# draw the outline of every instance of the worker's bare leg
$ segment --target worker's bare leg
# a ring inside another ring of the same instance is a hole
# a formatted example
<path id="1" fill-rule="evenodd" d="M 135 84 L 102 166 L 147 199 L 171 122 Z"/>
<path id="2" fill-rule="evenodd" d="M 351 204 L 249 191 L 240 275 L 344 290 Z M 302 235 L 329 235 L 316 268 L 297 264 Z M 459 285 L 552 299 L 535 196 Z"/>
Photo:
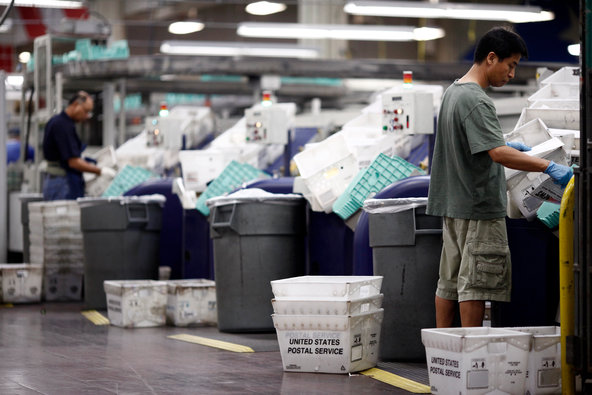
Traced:
<path id="1" fill-rule="evenodd" d="M 436 320 L 436 326 L 439 328 L 443 328 L 452 327 L 454 316 L 456 304 L 456 300 L 450 300 L 435 296 Z"/>
<path id="2" fill-rule="evenodd" d="M 483 322 L 484 315 L 485 309 L 485 301 L 475 300 L 468 301 L 464 301 L 459 303 L 460 308 L 460 312 L 461 322 L 462 327 L 475 327 L 482 326 Z"/>

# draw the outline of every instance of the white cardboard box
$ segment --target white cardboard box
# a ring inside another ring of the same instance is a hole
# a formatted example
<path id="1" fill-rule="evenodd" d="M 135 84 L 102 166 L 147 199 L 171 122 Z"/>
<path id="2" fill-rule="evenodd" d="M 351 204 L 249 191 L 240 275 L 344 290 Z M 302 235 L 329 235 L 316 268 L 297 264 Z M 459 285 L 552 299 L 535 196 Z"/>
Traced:
<path id="1" fill-rule="evenodd" d="M 431 390 L 432 394 L 452 394 L 473 395 L 490 393 L 515 395 L 524 394 L 530 345 L 532 334 L 500 328 L 482 327 L 468 328 L 421 329 L 422 341 L 426 349 L 426 356 Z"/>
<path id="2" fill-rule="evenodd" d="M 32 303 L 41 301 L 42 279 L 43 268 L 42 265 L 24 264 L 0 264 L 0 299 L 5 303 Z"/>
<path id="3" fill-rule="evenodd" d="M 43 278 L 44 298 L 47 301 L 78 301 L 82 300 L 82 295 L 83 277 L 84 271 L 82 263 L 76 264 L 66 264 L 62 263 L 57 265 L 45 265 Z"/>
<path id="4" fill-rule="evenodd" d="M 376 295 L 380 293 L 383 277 L 381 276 L 301 276 L 297 277 L 271 281 L 272 291 L 275 297 L 327 297 L 342 298 L 342 300 L 348 300 Z"/>
<path id="5" fill-rule="evenodd" d="M 167 281 L 167 290 L 168 288 L 166 313 L 167 323 L 176 326 L 185 326 L 195 324 L 217 324 L 217 312 L 216 299 L 215 282 L 207 279 L 187 279 L 185 280 L 171 280 Z"/>
<path id="6" fill-rule="evenodd" d="M 334 315 L 272 315 L 278 338 L 284 371 L 299 372 L 345 373 L 361 371 L 375 366 L 378 358 L 381 326 L 384 310 L 352 316 Z"/>
<path id="7" fill-rule="evenodd" d="M 167 284 L 165 281 L 143 280 L 119 280 L 117 281 L 104 281 L 104 288 L 107 300 L 108 317 L 112 325 L 129 328 L 138 327 L 151 327 L 164 325 L 166 320 L 167 288 Z"/>
<path id="8" fill-rule="evenodd" d="M 506 328 L 509 329 L 529 333 L 533 335 L 529 354 L 527 375 L 526 382 L 526 393 L 533 394 L 561 394 L 561 338 L 560 327 L 556 326 L 543 326 L 541 327 L 522 327 Z"/>
<path id="9" fill-rule="evenodd" d="M 379 293 L 378 295 L 350 300 L 343 300 L 342 298 L 320 297 L 316 298 L 310 297 L 278 297 L 273 299 L 272 302 L 275 314 L 302 315 L 355 315 L 365 313 L 378 311 L 382 306 L 384 295 Z"/>

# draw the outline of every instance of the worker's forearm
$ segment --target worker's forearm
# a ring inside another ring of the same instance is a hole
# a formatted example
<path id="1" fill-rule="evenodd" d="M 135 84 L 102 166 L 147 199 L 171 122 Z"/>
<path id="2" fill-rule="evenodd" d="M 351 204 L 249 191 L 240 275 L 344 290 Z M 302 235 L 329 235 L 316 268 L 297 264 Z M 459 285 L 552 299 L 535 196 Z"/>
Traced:
<path id="1" fill-rule="evenodd" d="M 70 158 L 68 161 L 68 165 L 72 168 L 81 172 L 87 172 L 94 173 L 98 175 L 100 175 L 101 171 L 102 170 L 98 167 L 86 161 L 81 158 Z"/>
<path id="2" fill-rule="evenodd" d="M 489 151 L 491 158 L 496 162 L 506 167 L 518 170 L 532 172 L 543 172 L 549 166 L 549 160 L 544 159 L 528 155 L 513 148 L 502 146 Z"/>

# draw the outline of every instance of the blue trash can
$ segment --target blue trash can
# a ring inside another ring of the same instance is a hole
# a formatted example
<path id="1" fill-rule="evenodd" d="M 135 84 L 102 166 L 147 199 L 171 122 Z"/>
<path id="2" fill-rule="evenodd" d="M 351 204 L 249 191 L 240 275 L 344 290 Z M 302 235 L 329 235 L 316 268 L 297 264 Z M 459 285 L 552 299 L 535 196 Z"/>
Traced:
<path id="1" fill-rule="evenodd" d="M 185 209 L 183 212 L 183 238 L 182 242 L 183 250 L 183 278 L 199 278 L 215 280 L 212 241 L 210 237 L 210 226 L 208 221 L 208 217 L 205 216 L 196 209 Z"/>
<path id="2" fill-rule="evenodd" d="M 172 191 L 173 178 L 165 178 L 163 179 L 150 179 L 136 186 L 125 192 L 124 196 L 137 196 L 157 194 L 165 196 L 166 202 L 162 210 L 162 227 L 160 235 L 160 247 L 159 258 L 160 266 L 169 266 L 171 269 L 171 279 L 178 279 L 185 278 L 183 272 L 183 247 L 182 249 L 183 231 L 183 209 L 178 197 Z"/>
<path id="3" fill-rule="evenodd" d="M 373 275 L 372 251 L 370 247 L 369 236 L 368 213 L 362 212 L 355 231 L 353 243 L 353 275 Z M 387 187 L 374 196 L 375 199 L 400 198 L 413 197 L 427 197 L 428 193 L 430 176 L 414 176 L 396 182 Z"/>
<path id="4" fill-rule="evenodd" d="M 554 326 L 559 302 L 559 241 L 549 228 L 538 221 L 529 222 L 525 219 L 512 219 L 506 218 L 506 225 L 508 236 L 508 241 L 512 262 L 512 281 L 511 302 L 492 302 L 492 326 L 501 327 L 524 326 Z"/>

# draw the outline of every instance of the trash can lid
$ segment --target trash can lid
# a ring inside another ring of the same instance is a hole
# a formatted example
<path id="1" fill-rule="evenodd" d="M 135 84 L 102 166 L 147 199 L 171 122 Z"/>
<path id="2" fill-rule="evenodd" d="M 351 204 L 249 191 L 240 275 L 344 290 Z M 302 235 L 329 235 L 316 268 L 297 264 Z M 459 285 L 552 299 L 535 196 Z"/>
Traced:
<path id="1" fill-rule="evenodd" d="M 276 194 L 268 192 L 258 188 L 249 188 L 240 190 L 228 195 L 215 197 L 209 199 L 205 202 L 209 208 L 224 205 L 240 203 L 267 202 L 291 202 L 303 200 L 303 196 L 298 194 Z"/>
<path id="2" fill-rule="evenodd" d="M 142 204 L 156 203 L 162 206 L 166 203 L 166 196 L 158 194 L 152 194 L 154 195 L 130 196 L 123 196 L 101 197 L 94 197 L 78 198 L 77 202 L 81 207 L 85 207 L 113 203 L 118 203 L 122 205 L 133 203 L 144 203 Z"/>
<path id="3" fill-rule="evenodd" d="M 428 197 L 420 197 L 418 198 L 402 198 L 380 199 L 367 199 L 364 203 L 363 209 L 370 214 L 387 213 L 395 213 L 405 211 L 413 208 L 425 206 L 427 205 Z"/>

